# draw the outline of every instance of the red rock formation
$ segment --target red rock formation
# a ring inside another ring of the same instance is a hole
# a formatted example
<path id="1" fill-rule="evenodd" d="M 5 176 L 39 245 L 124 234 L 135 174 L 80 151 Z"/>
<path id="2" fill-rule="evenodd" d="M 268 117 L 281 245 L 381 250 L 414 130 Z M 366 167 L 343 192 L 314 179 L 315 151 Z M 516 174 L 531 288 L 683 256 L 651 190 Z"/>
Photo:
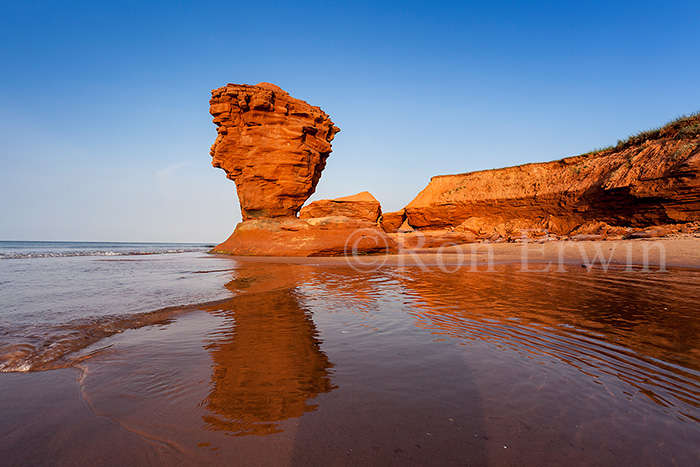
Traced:
<path id="1" fill-rule="evenodd" d="M 340 216 L 305 219 L 287 218 L 256 219 L 239 223 L 230 238 L 214 248 L 211 252 L 238 255 L 275 256 L 327 256 L 350 255 L 364 253 L 396 252 L 396 243 L 386 233 L 377 227 L 376 223 L 361 219 Z"/>
<path id="2" fill-rule="evenodd" d="M 222 168 L 230 179 L 235 181 L 244 220 L 261 217 L 295 216 L 303 204 L 314 191 L 331 150 L 331 142 L 335 134 L 340 131 L 320 108 L 294 98 L 277 86 L 266 83 L 260 83 L 254 86 L 231 84 L 211 91 L 210 111 L 218 128 L 218 135 L 211 151 L 213 167 Z"/>
<path id="3" fill-rule="evenodd" d="M 434 176 L 428 186 L 405 208 L 409 225 L 420 230 L 452 229 L 471 232 L 481 238 L 513 238 L 528 229 L 545 229 L 555 234 L 568 234 L 581 227 L 603 222 L 613 227 L 643 227 L 700 220 L 700 115 L 679 120 L 659 130 L 648 132 L 610 149 L 556 161 L 454 175 Z"/>
<path id="4" fill-rule="evenodd" d="M 380 220 L 380 225 L 386 232 L 391 233 L 396 233 L 400 229 L 402 225 L 406 220 L 406 214 L 404 209 L 395 212 L 383 213 Z"/>
<path id="5" fill-rule="evenodd" d="M 365 191 L 355 195 L 333 199 L 319 200 L 311 203 L 300 210 L 299 217 L 303 219 L 333 216 L 343 216 L 352 218 L 363 219 L 376 223 L 381 214 L 381 208 L 380 204 L 370 193 Z"/>
<path id="6" fill-rule="evenodd" d="M 304 256 L 335 255 L 395 251 L 395 243 L 375 224 L 381 212 L 378 202 L 368 193 L 310 204 L 302 220 L 295 217 L 303 204 L 314 191 L 331 150 L 331 141 L 339 130 L 321 109 L 294 98 L 275 85 L 261 82 L 256 86 L 230 84 L 212 91 L 210 111 L 218 128 L 218 135 L 211 151 L 213 166 L 222 168 L 236 184 L 243 219 L 229 239 L 214 248 L 214 252 L 242 255 Z"/>
<path id="7" fill-rule="evenodd" d="M 476 236 L 467 232 L 457 232 L 446 230 L 441 230 L 419 231 L 401 231 L 395 234 L 388 234 L 397 244 L 399 250 L 409 249 L 414 250 L 454 246 L 479 241 Z"/>

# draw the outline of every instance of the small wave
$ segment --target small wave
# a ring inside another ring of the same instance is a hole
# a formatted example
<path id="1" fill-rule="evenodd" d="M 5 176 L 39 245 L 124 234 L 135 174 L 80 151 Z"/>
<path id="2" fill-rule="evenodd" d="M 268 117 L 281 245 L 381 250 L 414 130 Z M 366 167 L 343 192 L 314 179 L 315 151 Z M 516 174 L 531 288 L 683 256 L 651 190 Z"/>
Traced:
<path id="1" fill-rule="evenodd" d="M 59 252 L 44 252 L 22 253 L 0 253 L 0 259 L 22 259 L 41 258 L 64 257 L 93 256 L 127 256 L 146 255 L 169 254 L 174 254 L 206 251 L 202 248 L 194 249 L 175 249 L 148 251 L 81 251 Z"/>
<path id="2" fill-rule="evenodd" d="M 42 371 L 69 367 L 102 350 L 93 348 L 93 345 L 113 335 L 129 330 L 154 325 L 166 325 L 172 322 L 176 315 L 199 308 L 225 302 L 230 299 L 223 299 L 204 303 L 168 307 L 154 311 L 132 315 L 75 321 L 58 327 L 43 329 L 32 328 L 29 335 L 21 335 L 22 342 L 0 346 L 0 373 Z"/>

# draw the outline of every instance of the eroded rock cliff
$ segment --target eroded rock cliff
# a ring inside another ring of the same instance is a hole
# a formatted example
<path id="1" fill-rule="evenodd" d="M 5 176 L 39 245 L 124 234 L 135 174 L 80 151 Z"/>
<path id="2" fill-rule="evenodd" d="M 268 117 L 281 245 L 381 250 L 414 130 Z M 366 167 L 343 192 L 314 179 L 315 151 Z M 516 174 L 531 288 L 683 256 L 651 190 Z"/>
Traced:
<path id="1" fill-rule="evenodd" d="M 433 177 L 428 186 L 404 208 L 407 222 L 418 230 L 452 230 L 472 233 L 483 239 L 508 238 L 512 233 L 530 229 L 542 229 L 558 235 L 599 231 L 623 233 L 620 227 L 635 228 L 700 221 L 700 115 L 680 119 L 658 130 L 643 133 L 613 148 L 593 153 L 545 163 L 536 163 L 507 168 Z"/>

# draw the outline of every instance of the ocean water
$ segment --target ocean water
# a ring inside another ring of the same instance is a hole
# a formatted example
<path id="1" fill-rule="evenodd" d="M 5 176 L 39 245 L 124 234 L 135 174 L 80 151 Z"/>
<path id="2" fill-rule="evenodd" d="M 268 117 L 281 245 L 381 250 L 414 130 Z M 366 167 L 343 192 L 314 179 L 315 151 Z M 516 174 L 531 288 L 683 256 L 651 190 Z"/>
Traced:
<path id="1" fill-rule="evenodd" d="M 700 456 L 700 269 L 649 271 L 573 267 L 564 272 L 519 272 L 519 266 L 499 265 L 493 272 L 404 266 L 356 269 L 338 260 L 279 261 L 214 256 L 201 250 L 146 255 L 38 257 L 0 260 L 3 281 L 13 281 L 12 292 L 2 284 L 2 340 L 11 344 L 0 386 L 5 401 L 0 423 L 0 454 L 10 464 L 35 464 L 48 455 L 59 464 L 106 463 L 247 465 L 696 465 Z M 56 342 L 71 343 L 55 357 L 51 352 Z"/>
<path id="2" fill-rule="evenodd" d="M 223 287 L 223 272 L 216 259 L 206 253 L 211 246 L 202 244 L 64 242 L 15 242 L 1 241 L 0 246 L 0 372 L 43 370 L 63 367 L 84 356 L 79 352 L 105 337 L 134 327 L 167 322 L 175 311 L 184 306 L 221 299 L 231 295 Z"/>
<path id="3" fill-rule="evenodd" d="M 21 259 L 47 257 L 94 256 L 124 256 L 205 251 L 208 247 L 210 249 L 214 245 L 196 244 L 166 243 L 105 242 L 57 242 L 35 241 L 0 241 L 0 259 Z"/>

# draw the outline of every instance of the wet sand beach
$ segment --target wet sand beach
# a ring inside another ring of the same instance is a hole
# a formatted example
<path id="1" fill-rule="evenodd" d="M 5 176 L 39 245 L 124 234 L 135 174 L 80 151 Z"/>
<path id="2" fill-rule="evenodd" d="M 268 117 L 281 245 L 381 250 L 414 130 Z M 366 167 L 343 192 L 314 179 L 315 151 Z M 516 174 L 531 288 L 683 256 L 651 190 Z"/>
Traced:
<path id="1" fill-rule="evenodd" d="M 560 242 L 464 246 L 381 257 L 335 258 L 255 258 L 212 255 L 207 258 L 229 298 L 222 298 L 222 290 L 212 290 L 218 301 L 174 313 L 168 321 L 119 331 L 82 350 L 84 357 L 65 368 L 46 371 L 0 373 L 0 390 L 4 408 L 0 415 L 0 453 L 6 465 L 182 464 L 200 465 L 695 465 L 700 449 L 700 238 L 605 242 Z"/>

